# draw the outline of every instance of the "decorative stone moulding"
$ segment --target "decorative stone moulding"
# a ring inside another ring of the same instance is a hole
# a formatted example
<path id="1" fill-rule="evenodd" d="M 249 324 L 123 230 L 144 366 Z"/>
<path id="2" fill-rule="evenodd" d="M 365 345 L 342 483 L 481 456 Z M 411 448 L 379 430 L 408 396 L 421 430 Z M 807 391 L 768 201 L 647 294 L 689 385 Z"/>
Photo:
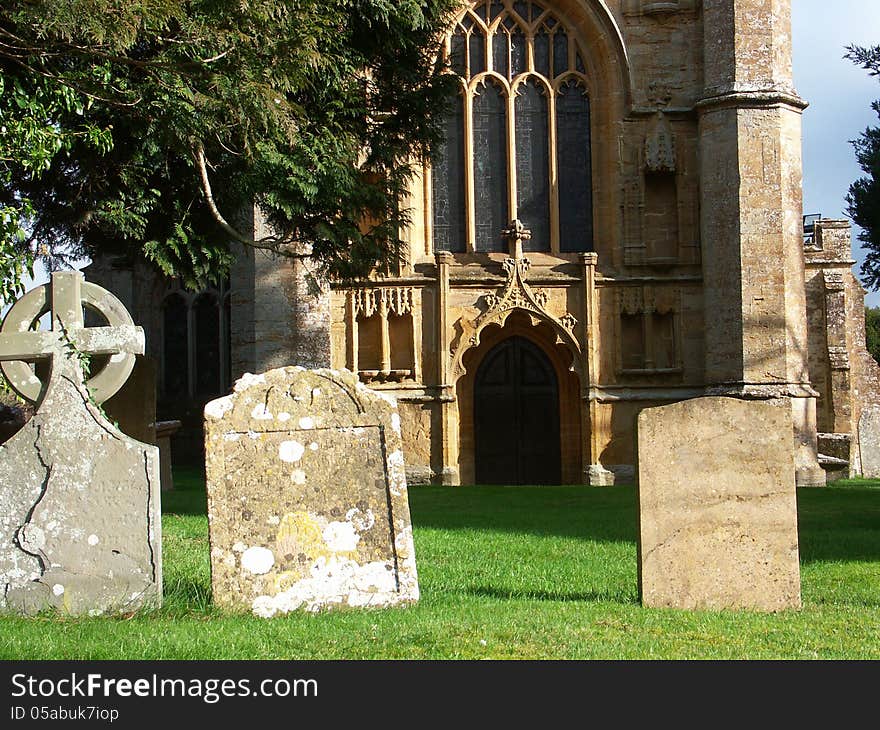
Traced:
<path id="1" fill-rule="evenodd" d="M 676 169 L 675 141 L 670 122 L 662 110 L 658 110 L 647 135 L 645 145 L 645 164 L 647 172 L 656 173 L 675 173 Z"/>
<path id="2" fill-rule="evenodd" d="M 700 0 L 626 0 L 624 7 L 624 15 L 659 15 L 687 11 L 692 12 L 698 9 Z"/>
<path id="3" fill-rule="evenodd" d="M 472 321 L 463 317 L 459 320 L 460 334 L 452 346 L 453 375 L 456 379 L 464 373 L 463 358 L 465 352 L 479 345 L 481 334 L 486 327 L 492 324 L 503 326 L 509 316 L 516 311 L 526 312 L 530 317 L 533 325 L 548 323 L 556 333 L 558 343 L 566 345 L 573 354 L 572 367 L 578 374 L 582 374 L 581 358 L 582 348 L 574 333 L 578 320 L 569 312 L 559 319 L 547 310 L 548 295 L 545 291 L 531 289 L 524 278 L 531 265 L 528 258 L 508 258 L 502 263 L 508 279 L 497 293 L 481 296 L 485 310 Z"/>
<path id="4" fill-rule="evenodd" d="M 355 315 L 368 318 L 383 310 L 398 316 L 413 313 L 413 287 L 387 287 L 374 289 L 360 289 L 352 291 Z"/>

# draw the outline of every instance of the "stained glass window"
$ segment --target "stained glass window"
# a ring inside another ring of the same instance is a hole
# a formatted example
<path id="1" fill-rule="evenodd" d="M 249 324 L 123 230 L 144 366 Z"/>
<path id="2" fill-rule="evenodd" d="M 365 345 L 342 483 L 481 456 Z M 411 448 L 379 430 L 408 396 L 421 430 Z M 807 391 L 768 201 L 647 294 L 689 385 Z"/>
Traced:
<path id="1" fill-rule="evenodd" d="M 434 250 L 507 252 L 508 243 L 500 234 L 513 217 L 520 219 L 533 234 L 526 250 L 571 252 L 592 250 L 591 122 L 588 89 L 589 68 L 577 37 L 562 19 L 541 3 L 517 0 L 473 3 L 449 34 L 446 51 L 451 69 L 463 79 L 463 96 L 445 120 L 445 140 L 431 164 Z"/>
<path id="2" fill-rule="evenodd" d="M 564 153 L 558 156 L 559 239 L 560 251 L 566 252 L 587 251 L 592 249 L 592 209 L 590 135 L 590 105 L 584 89 L 578 81 L 570 80 L 560 86 L 556 102 L 557 146 Z"/>
<path id="3" fill-rule="evenodd" d="M 163 377 L 164 393 L 168 395 L 184 395 L 188 393 L 189 362 L 188 358 L 189 347 L 187 303 L 183 297 L 178 295 L 173 295 L 165 300 L 163 307 Z"/>
<path id="4" fill-rule="evenodd" d="M 443 143 L 434 160 L 432 178 L 434 249 L 454 252 L 466 252 L 467 233 L 466 228 L 464 118 L 463 100 L 460 96 L 446 115 L 444 127 L 445 133 Z"/>
<path id="5" fill-rule="evenodd" d="M 531 232 L 531 239 L 524 242 L 524 250 L 541 251 L 550 251 L 550 229 L 548 103 L 547 97 L 536 81 L 530 79 L 519 86 L 515 102 L 516 144 L 516 166 L 518 217 Z"/>
<path id="6" fill-rule="evenodd" d="M 488 81 L 475 98 L 473 104 L 473 150 L 475 217 L 475 251 L 505 251 L 507 242 L 500 236 L 509 219 L 508 209 L 507 158 L 508 150 L 506 108 L 506 100 L 502 88 L 494 81 Z"/>
<path id="7" fill-rule="evenodd" d="M 195 391 L 197 395 L 209 395 L 219 393 L 221 389 L 221 378 L 220 369 L 221 365 L 220 348 L 220 313 L 217 299 L 211 294 L 203 294 L 195 302 L 193 307 L 195 328 L 195 354 L 196 366 Z"/>

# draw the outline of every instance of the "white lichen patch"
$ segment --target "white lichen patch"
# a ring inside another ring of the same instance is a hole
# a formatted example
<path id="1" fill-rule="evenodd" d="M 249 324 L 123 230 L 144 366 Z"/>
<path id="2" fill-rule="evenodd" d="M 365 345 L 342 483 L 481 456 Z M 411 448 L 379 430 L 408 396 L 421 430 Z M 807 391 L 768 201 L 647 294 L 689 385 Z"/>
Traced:
<path id="1" fill-rule="evenodd" d="M 372 510 L 368 509 L 364 513 L 358 508 L 351 508 L 346 514 L 346 520 L 351 523 L 358 532 L 363 532 L 372 528 L 375 523 L 375 516 Z"/>
<path id="2" fill-rule="evenodd" d="M 229 412 L 233 409 L 233 400 L 231 396 L 227 396 L 222 398 L 211 401 L 205 406 L 204 415 L 216 419 L 221 419 Z"/>
<path id="3" fill-rule="evenodd" d="M 245 373 L 241 378 L 237 380 L 234 386 L 234 392 L 240 392 L 249 388 L 255 385 L 265 384 L 265 376 L 261 374 L 256 375 L 251 373 Z"/>
<path id="4" fill-rule="evenodd" d="M 52 590 L 53 594 L 57 597 L 63 595 L 65 591 L 65 587 L 60 584 L 54 584 Z"/>
<path id="5" fill-rule="evenodd" d="M 239 440 L 242 435 L 238 433 L 231 432 L 224 434 L 224 441 L 229 442 L 235 442 Z"/>
<path id="6" fill-rule="evenodd" d="M 360 538 L 354 525 L 350 522 L 337 522 L 331 522 L 323 529 L 322 536 L 324 541 L 329 549 L 334 552 L 352 552 L 356 551 Z"/>
<path id="7" fill-rule="evenodd" d="M 87 541 L 90 546 L 94 546 L 98 545 L 100 541 L 99 537 L 95 534 L 91 534 L 88 538 Z"/>
<path id="8" fill-rule="evenodd" d="M 402 451 L 398 449 L 389 454 L 388 459 L 388 463 L 389 467 L 393 468 L 398 467 L 404 467 L 404 456 Z"/>
<path id="9" fill-rule="evenodd" d="M 399 414 L 396 412 L 391 414 L 391 425 L 393 430 L 399 435 L 401 434 L 401 420 Z"/>
<path id="10" fill-rule="evenodd" d="M 247 545 L 239 541 L 233 544 L 232 549 L 235 552 L 242 553 L 247 549 Z"/>
<path id="11" fill-rule="evenodd" d="M 305 449 L 302 443 L 294 440 L 289 440 L 287 441 L 283 441 L 279 446 L 279 458 L 286 463 L 294 463 L 299 461 L 303 456 Z"/>
<path id="12" fill-rule="evenodd" d="M 321 396 L 322 392 L 321 389 L 316 387 L 312 391 L 312 396 L 316 398 L 320 396 Z"/>
<path id="13" fill-rule="evenodd" d="M 413 538 L 412 527 L 409 526 L 395 535 L 395 549 L 400 552 L 412 552 L 413 546 Z"/>
<path id="14" fill-rule="evenodd" d="M 271 420 L 275 417 L 267 407 L 265 403 L 260 403 L 255 406 L 251 412 L 251 417 L 255 420 Z"/>
<path id="15" fill-rule="evenodd" d="M 308 416 L 305 416 L 299 419 L 299 428 L 304 430 L 313 429 L 315 425 L 315 422 L 313 418 Z"/>
<path id="16" fill-rule="evenodd" d="M 291 476 L 291 480 L 294 484 L 299 485 L 304 485 L 307 479 L 306 473 L 302 469 L 297 469 L 292 472 Z"/>
<path id="17" fill-rule="evenodd" d="M 281 520 L 278 515 L 270 515 L 267 519 L 267 524 L 275 526 L 279 525 Z"/>
<path id="18" fill-rule="evenodd" d="M 315 442 L 311 442 L 309 446 L 310 450 L 314 451 L 318 450 L 319 447 L 317 443 Z"/>
<path id="19" fill-rule="evenodd" d="M 277 609 L 275 605 L 275 598 L 268 596 L 259 596 L 252 601 L 252 611 L 257 617 L 264 618 L 271 618 L 277 613 Z"/>
<path id="20" fill-rule="evenodd" d="M 109 360 L 110 363 L 117 363 L 124 362 L 126 358 L 126 353 L 118 353 L 111 356 Z"/>
<path id="21" fill-rule="evenodd" d="M 403 597 L 398 593 L 395 572 L 388 563 L 375 561 L 362 565 L 349 558 L 334 556 L 330 558 L 319 558 L 312 566 L 308 577 L 297 582 L 289 588 L 273 596 L 261 595 L 253 600 L 251 606 L 254 615 L 265 618 L 270 618 L 280 613 L 287 613 L 301 608 L 312 613 L 332 605 L 345 604 L 355 607 L 393 605 Z"/>
<path id="22" fill-rule="evenodd" d="M 289 420 L 290 420 L 291 416 L 290 414 L 286 412 L 282 412 L 277 416 L 277 420 L 281 422 L 285 422 Z"/>
<path id="23" fill-rule="evenodd" d="M 263 575 L 269 572 L 272 568 L 275 562 L 275 558 L 273 552 L 267 548 L 258 546 L 254 546 L 247 549 L 241 556 L 241 563 L 242 569 L 256 575 Z"/>

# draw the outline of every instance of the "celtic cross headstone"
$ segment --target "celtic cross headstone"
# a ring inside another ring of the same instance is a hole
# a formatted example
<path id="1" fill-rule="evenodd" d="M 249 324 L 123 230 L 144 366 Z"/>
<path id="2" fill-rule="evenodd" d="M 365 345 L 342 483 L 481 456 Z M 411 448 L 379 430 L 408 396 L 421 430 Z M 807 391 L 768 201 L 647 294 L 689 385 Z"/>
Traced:
<path id="1" fill-rule="evenodd" d="M 51 283 L 31 290 L 9 310 L 0 329 L 0 369 L 13 389 L 22 397 L 39 405 L 33 418 L 0 449 L 0 611 L 30 614 L 51 608 L 70 615 L 126 613 L 161 601 L 160 505 L 158 449 L 125 436 L 103 414 L 99 405 L 119 390 L 129 377 L 137 354 L 144 352 L 144 336 L 116 296 L 84 280 L 79 272 L 53 273 Z M 90 378 L 83 374 L 86 361 L 94 356 L 110 357 L 103 369 Z M 108 321 L 106 326 L 86 327 L 84 311 L 89 310 Z M 47 363 L 49 375 L 41 380 L 31 363 Z M 39 329 L 37 323 L 50 313 L 52 329 Z"/>

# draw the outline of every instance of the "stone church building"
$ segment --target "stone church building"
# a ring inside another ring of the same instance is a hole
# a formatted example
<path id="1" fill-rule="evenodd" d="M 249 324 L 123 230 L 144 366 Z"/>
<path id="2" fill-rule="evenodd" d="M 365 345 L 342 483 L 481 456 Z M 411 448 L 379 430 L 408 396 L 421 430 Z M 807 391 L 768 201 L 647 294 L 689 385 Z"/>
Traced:
<path id="1" fill-rule="evenodd" d="M 227 391 L 239 375 L 291 364 L 351 369 L 366 385 L 398 398 L 411 482 L 612 484 L 633 479 L 635 418 L 640 409 L 709 394 L 773 401 L 790 411 L 799 485 L 825 484 L 817 453 L 819 434 L 858 472 L 858 417 L 863 404 L 877 402 L 877 366 L 864 349 L 863 290 L 853 276 L 848 223 L 820 220 L 804 237 L 801 184 L 801 115 L 806 105 L 793 89 L 789 0 L 506 0 L 469 3 L 446 36 L 446 52 L 460 81 L 457 104 L 445 121 L 446 145 L 411 185 L 412 226 L 402 233 L 409 255 L 394 275 L 346 288 L 328 282 L 317 292 L 306 265 L 243 249 L 227 286 L 194 294 L 139 267 L 98 260 L 86 276 L 116 292 L 147 331 L 148 354 L 157 362 L 160 415 L 173 417 Z"/>

